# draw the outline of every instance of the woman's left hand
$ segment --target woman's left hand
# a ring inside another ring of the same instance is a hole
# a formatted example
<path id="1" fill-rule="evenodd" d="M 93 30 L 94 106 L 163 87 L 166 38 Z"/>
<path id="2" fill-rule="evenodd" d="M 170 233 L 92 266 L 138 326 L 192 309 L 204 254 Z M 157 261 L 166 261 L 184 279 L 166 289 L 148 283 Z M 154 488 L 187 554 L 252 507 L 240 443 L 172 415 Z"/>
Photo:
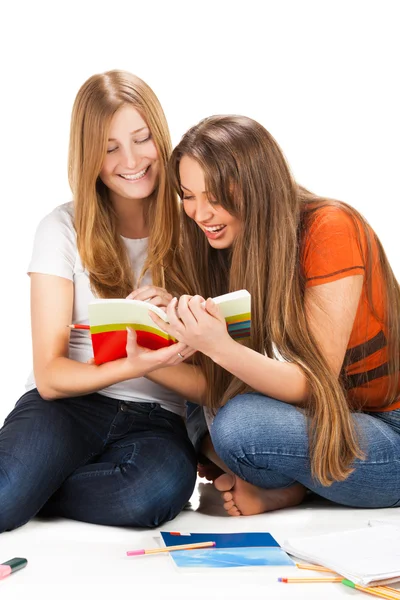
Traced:
<path id="1" fill-rule="evenodd" d="M 134 290 L 128 295 L 126 299 L 139 300 L 148 302 L 154 305 L 165 309 L 168 305 L 172 299 L 172 295 L 163 288 L 147 285 L 148 286 L 143 286 Z"/>
<path id="2" fill-rule="evenodd" d="M 180 342 L 206 355 L 210 355 L 220 344 L 230 339 L 227 329 L 226 322 L 218 307 L 210 297 L 206 302 L 200 295 L 192 296 L 185 295 L 180 297 L 179 303 L 175 297 L 169 304 L 166 311 L 169 320 L 169 324 L 165 323 L 155 315 L 151 313 L 151 318 L 167 333 L 174 337 Z"/>

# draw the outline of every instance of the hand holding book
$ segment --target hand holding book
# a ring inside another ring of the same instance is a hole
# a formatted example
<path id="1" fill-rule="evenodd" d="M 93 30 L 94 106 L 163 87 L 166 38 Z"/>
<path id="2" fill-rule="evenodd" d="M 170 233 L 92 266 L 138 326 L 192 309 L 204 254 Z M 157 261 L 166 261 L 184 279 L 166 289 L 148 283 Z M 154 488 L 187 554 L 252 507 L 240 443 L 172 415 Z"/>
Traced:
<path id="1" fill-rule="evenodd" d="M 95 363 L 99 364 L 127 356 L 126 350 L 127 338 L 127 327 L 131 327 L 136 331 L 137 343 L 141 347 L 153 350 L 170 346 L 178 343 L 177 339 L 167 333 L 148 316 L 150 312 L 155 314 L 162 320 L 163 324 L 168 322 L 168 317 L 165 311 L 150 303 L 139 300 L 121 299 L 100 299 L 89 303 L 89 329 L 91 334 Z M 214 298 L 214 302 L 219 306 L 221 314 L 225 321 L 224 327 L 232 338 L 239 340 L 250 336 L 250 295 L 245 289 Z M 198 305 L 196 311 L 202 310 L 206 318 L 211 317 L 206 310 Z M 216 344 L 215 331 L 211 331 L 210 342 Z M 184 345 L 180 345 L 173 349 L 177 354 Z M 186 320 L 190 318 L 190 312 L 186 312 Z"/>
<path id="2" fill-rule="evenodd" d="M 168 323 L 163 322 L 155 313 L 151 314 L 152 320 L 170 336 L 204 354 L 209 355 L 216 347 L 221 348 L 223 345 L 232 341 L 228 331 L 225 319 L 217 304 L 210 298 L 205 301 L 201 296 L 196 295 L 194 296 L 182 296 L 178 301 L 175 297 L 167 308 L 166 312 L 168 319 Z"/>
<path id="3" fill-rule="evenodd" d="M 163 288 L 155 286 L 146 285 L 141 287 L 134 290 L 128 295 L 126 299 L 134 300 L 138 300 L 148 302 L 165 310 L 173 298 L 172 295 Z"/>

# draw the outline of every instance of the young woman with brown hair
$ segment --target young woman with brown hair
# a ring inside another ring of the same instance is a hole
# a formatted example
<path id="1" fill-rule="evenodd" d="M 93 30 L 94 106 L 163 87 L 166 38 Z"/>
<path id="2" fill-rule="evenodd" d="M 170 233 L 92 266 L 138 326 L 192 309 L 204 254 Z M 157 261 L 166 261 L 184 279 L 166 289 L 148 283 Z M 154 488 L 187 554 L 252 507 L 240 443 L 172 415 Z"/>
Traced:
<path id="1" fill-rule="evenodd" d="M 193 367 L 181 363 L 191 352 L 184 344 L 151 352 L 138 347 L 133 330 L 128 334 L 127 357 L 99 366 L 90 363 L 92 352 L 90 337 L 85 332 L 67 329 L 70 323 L 88 322 L 88 303 L 95 297 L 124 297 L 139 285 L 146 285 L 146 299 L 163 307 L 171 298 L 162 288 L 174 288 L 174 256 L 179 234 L 179 199 L 166 178 L 166 167 L 171 149 L 168 127 L 161 107 L 153 91 L 139 78 L 123 71 L 112 71 L 89 78 L 78 92 L 72 112 L 69 157 L 69 175 L 74 201 L 60 206 L 42 220 L 37 230 L 29 270 L 31 281 L 31 306 L 34 370 L 27 384 L 27 391 L 7 418 L 0 434 L 0 532 L 20 526 L 38 513 L 109 525 L 153 527 L 177 515 L 190 498 L 196 480 L 196 459 L 184 426 L 185 398 L 193 395 Z"/>
<path id="2" fill-rule="evenodd" d="M 171 324 L 164 328 L 181 342 L 199 351 L 198 361 L 208 383 L 207 402 L 212 444 L 205 440 L 201 450 L 228 473 L 217 478 L 214 485 L 222 492 L 226 509 L 230 515 L 251 514 L 297 504 L 309 489 L 340 504 L 363 507 L 400 506 L 400 294 L 399 287 L 379 240 L 364 218 L 347 204 L 314 195 L 295 183 L 281 150 L 271 135 L 257 122 L 241 116 L 218 116 L 205 119 L 186 133 L 172 154 L 171 173 L 183 204 L 183 249 L 186 256 L 185 277 L 189 294 L 173 300 L 167 309 Z M 245 287 L 252 296 L 251 339 L 244 345 L 229 338 L 225 323 L 211 297 Z M 204 309 L 201 299 L 208 298 Z"/>

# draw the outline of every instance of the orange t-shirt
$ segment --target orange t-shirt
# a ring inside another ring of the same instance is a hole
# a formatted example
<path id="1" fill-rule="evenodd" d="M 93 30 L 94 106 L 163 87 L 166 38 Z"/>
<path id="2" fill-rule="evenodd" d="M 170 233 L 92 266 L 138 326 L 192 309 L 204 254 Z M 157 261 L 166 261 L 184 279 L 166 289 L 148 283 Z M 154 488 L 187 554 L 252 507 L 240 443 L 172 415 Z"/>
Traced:
<path id="1" fill-rule="evenodd" d="M 376 315 L 372 311 L 368 301 L 365 279 L 358 308 L 349 341 L 342 369 L 345 385 L 350 403 L 353 408 L 366 411 L 381 410 L 392 410 L 400 407 L 400 372 L 397 376 L 398 382 L 399 399 L 386 409 L 382 408 L 388 388 L 389 381 L 387 367 L 387 343 L 384 323 L 385 309 L 385 285 L 380 266 L 377 246 L 373 234 L 371 238 L 372 266 L 372 300 Z M 357 226 L 350 215 L 343 209 L 337 206 L 325 206 L 317 210 L 311 218 L 311 223 L 305 234 L 303 250 L 303 266 L 307 287 L 328 283 L 346 277 L 365 273 L 365 268 L 368 250 L 365 237 L 360 226 L 360 243 L 358 239 Z"/>

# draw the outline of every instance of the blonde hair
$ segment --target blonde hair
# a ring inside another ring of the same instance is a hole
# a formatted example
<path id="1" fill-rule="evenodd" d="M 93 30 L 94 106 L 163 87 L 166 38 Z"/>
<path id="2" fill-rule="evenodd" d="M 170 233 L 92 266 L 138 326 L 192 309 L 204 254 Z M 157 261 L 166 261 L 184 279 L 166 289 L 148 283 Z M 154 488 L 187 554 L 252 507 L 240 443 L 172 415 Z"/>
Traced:
<path id="1" fill-rule="evenodd" d="M 179 201 L 166 176 L 166 166 L 172 149 L 168 126 L 161 106 L 155 94 L 145 82 L 128 72 L 114 70 L 89 77 L 78 92 L 72 109 L 69 152 L 69 180 L 74 199 L 74 223 L 77 235 L 77 244 L 82 263 L 89 273 L 91 288 L 99 297 L 124 297 L 134 288 L 133 274 L 124 244 L 118 233 L 116 216 L 108 196 L 107 189 L 100 179 L 99 174 L 106 154 L 109 129 L 114 114 L 124 105 L 131 105 L 139 112 L 149 128 L 158 153 L 160 167 L 157 187 L 149 200 L 145 219 L 151 223 L 147 258 L 139 280 L 147 270 L 151 271 L 154 285 L 165 286 L 173 261 L 174 251 L 179 242 Z"/>
<path id="2" fill-rule="evenodd" d="M 313 337 L 307 322 L 304 303 L 305 281 L 302 266 L 303 239 L 318 208 L 329 205 L 339 206 L 350 215 L 370 250 L 372 243 L 376 244 L 383 276 L 387 286 L 386 307 L 389 359 L 389 374 L 398 373 L 400 342 L 400 291 L 381 244 L 360 214 L 345 203 L 318 197 L 298 185 L 291 174 L 283 153 L 274 139 L 259 123 L 242 116 L 215 116 L 204 120 L 187 132 L 173 152 L 170 163 L 170 173 L 176 189 L 180 195 L 179 162 L 184 155 L 196 160 L 203 170 L 207 192 L 226 210 L 240 219 L 243 225 L 232 248 L 224 250 L 213 249 L 194 221 L 182 213 L 182 246 L 187 257 L 183 293 L 200 293 L 205 297 L 211 297 L 246 287 L 252 295 L 252 317 L 250 346 L 257 351 L 274 358 L 276 349 L 283 359 L 299 365 L 306 376 L 311 394 L 306 407 L 309 417 L 309 439 L 312 474 L 324 485 L 346 478 L 352 471 L 351 464 L 356 457 L 362 457 L 343 382 L 333 374 Z M 208 405 L 214 410 L 234 396 L 249 390 L 247 386 L 201 354 L 198 359 L 208 382 Z M 371 281 L 371 261 L 366 260 L 366 276 L 368 299 L 372 302 Z M 395 400 L 398 378 L 393 377 L 386 404 Z"/>

